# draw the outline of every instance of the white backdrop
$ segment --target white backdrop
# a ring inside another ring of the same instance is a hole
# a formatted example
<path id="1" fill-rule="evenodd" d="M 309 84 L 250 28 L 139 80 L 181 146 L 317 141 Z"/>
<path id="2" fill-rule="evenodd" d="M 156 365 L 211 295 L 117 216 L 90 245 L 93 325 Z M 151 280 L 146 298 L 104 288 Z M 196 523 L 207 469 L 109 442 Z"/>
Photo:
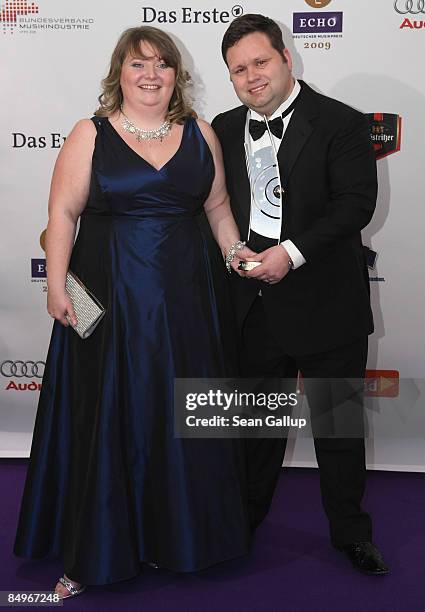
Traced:
<path id="1" fill-rule="evenodd" d="M 421 422 L 424 406 L 421 380 L 406 384 L 408 401 L 404 399 L 404 379 L 423 379 L 425 290 L 422 270 L 424 213 L 422 187 L 424 172 L 425 82 L 421 74 L 421 61 L 425 48 L 425 13 L 412 14 L 422 3 L 399 0 L 294 0 L 232 3 L 216 0 L 144 2 L 123 0 L 117 5 L 98 2 L 54 0 L 0 0 L 1 91 L 0 160 L 2 195 L 1 254 L 0 456 L 28 456 L 42 372 L 52 324 L 45 310 L 45 281 L 42 276 L 44 255 L 38 240 L 47 220 L 47 202 L 51 173 L 60 145 L 78 118 L 90 117 L 97 104 L 100 80 L 106 73 L 111 52 L 120 33 L 127 27 L 144 24 L 162 27 L 175 38 L 194 81 L 195 107 L 201 117 L 211 120 L 215 114 L 238 104 L 220 54 L 220 40 L 233 15 L 260 11 L 279 22 L 294 60 L 294 73 L 321 92 L 344 101 L 366 113 L 389 113 L 401 117 L 401 150 L 378 160 L 379 196 L 376 215 L 364 233 L 364 242 L 378 254 L 375 268 L 370 271 L 376 330 L 371 340 L 368 368 L 385 372 L 370 374 L 369 426 L 376 436 L 368 440 L 368 463 L 371 468 L 425 471 L 425 446 Z M 303 439 L 289 445 L 286 462 L 293 465 L 315 465 L 312 441 Z M 415 436 L 410 426 L 414 415 L 417 424 Z M 401 382 L 397 393 L 397 376 Z"/>

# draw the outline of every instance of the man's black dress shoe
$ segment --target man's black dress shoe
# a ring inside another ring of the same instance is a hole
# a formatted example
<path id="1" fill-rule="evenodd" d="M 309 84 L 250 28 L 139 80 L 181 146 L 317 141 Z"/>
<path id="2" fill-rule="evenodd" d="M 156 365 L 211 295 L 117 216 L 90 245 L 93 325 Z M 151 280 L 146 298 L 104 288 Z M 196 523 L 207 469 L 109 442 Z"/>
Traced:
<path id="1" fill-rule="evenodd" d="M 364 541 L 366 542 L 356 542 L 338 549 L 345 552 L 355 568 L 364 573 L 371 575 L 385 575 L 389 573 L 389 569 L 385 564 L 380 551 L 370 542 Z"/>

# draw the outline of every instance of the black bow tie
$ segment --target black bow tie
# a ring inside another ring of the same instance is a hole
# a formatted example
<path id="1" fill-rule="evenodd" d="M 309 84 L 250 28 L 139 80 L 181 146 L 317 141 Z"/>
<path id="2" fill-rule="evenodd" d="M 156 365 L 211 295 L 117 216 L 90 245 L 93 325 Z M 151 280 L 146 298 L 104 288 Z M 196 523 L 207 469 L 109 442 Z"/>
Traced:
<path id="1" fill-rule="evenodd" d="M 255 141 L 262 137 L 265 132 L 267 128 L 265 121 L 259 121 L 250 119 L 249 124 L 249 132 L 254 141 Z M 280 116 L 268 122 L 271 133 L 275 136 L 280 139 L 282 138 L 283 130 L 283 120 Z"/>
<path id="2" fill-rule="evenodd" d="M 283 111 L 282 115 L 268 122 L 271 133 L 275 136 L 280 139 L 282 138 L 283 130 L 283 119 L 293 111 L 296 105 L 298 99 L 298 95 L 297 97 L 290 106 Z M 265 132 L 267 128 L 265 121 L 257 121 L 250 118 L 249 125 L 249 132 L 254 141 L 258 140 Z"/>

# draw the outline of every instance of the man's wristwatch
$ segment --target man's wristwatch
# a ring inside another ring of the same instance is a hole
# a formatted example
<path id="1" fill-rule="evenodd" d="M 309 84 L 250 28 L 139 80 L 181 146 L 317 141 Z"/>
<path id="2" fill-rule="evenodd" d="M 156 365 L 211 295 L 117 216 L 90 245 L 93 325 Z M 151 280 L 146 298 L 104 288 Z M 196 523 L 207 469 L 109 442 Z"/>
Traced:
<path id="1" fill-rule="evenodd" d="M 281 241 L 280 245 L 284 248 L 286 255 L 287 253 L 288 259 L 288 271 L 292 269 L 294 269 L 294 264 L 292 259 L 286 249 L 283 243 Z"/>

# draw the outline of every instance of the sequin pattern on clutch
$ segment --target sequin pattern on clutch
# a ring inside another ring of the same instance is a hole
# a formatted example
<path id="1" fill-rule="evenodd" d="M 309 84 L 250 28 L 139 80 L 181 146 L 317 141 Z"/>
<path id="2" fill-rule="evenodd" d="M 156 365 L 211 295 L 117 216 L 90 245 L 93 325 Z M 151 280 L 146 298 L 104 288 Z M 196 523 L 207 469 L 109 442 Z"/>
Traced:
<path id="1" fill-rule="evenodd" d="M 76 275 L 68 271 L 66 279 L 66 289 L 71 299 L 77 319 L 77 326 L 70 324 L 83 340 L 90 336 L 98 324 L 101 320 L 105 313 L 105 309 L 90 291 L 84 285 Z"/>

